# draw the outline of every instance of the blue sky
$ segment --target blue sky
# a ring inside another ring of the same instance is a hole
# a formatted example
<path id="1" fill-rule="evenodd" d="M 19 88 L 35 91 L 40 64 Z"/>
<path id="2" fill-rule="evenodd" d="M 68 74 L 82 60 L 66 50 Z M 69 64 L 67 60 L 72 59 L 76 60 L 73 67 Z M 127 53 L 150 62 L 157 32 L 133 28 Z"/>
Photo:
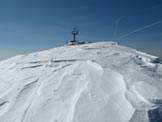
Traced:
<path id="1" fill-rule="evenodd" d="M 63 45 L 68 41 L 72 40 L 71 30 L 75 26 L 79 31 L 78 40 L 91 40 L 95 42 L 102 41 L 116 41 L 123 45 L 135 48 L 155 55 L 162 56 L 162 15 L 161 17 L 162 9 L 162 0 L 1 0 L 0 3 L 0 60 L 16 55 L 38 51 L 55 47 Z"/>

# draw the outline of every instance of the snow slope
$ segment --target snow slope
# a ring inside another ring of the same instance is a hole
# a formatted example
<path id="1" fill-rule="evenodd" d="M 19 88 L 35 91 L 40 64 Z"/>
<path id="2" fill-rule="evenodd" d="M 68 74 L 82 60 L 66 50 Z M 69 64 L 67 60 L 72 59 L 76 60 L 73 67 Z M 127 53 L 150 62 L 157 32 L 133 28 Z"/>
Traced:
<path id="1" fill-rule="evenodd" d="M 136 50 L 121 46 L 114 42 L 101 42 L 99 43 L 94 43 L 82 45 L 70 46 L 65 46 L 26 55 L 22 55 L 10 58 L 10 59 L 0 62 L 0 122 L 162 122 L 162 64 L 156 62 L 156 57 L 140 52 Z"/>

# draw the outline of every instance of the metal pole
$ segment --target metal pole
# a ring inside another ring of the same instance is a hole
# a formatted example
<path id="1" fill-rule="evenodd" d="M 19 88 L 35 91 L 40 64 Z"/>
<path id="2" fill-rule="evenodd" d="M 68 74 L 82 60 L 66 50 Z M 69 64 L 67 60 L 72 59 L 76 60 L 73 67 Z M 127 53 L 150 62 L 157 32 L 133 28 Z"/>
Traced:
<path id="1" fill-rule="evenodd" d="M 73 31 L 72 30 L 72 34 L 74 38 L 74 40 L 72 41 L 76 42 L 76 36 L 78 33 L 78 31 L 76 31 L 75 27 Z"/>

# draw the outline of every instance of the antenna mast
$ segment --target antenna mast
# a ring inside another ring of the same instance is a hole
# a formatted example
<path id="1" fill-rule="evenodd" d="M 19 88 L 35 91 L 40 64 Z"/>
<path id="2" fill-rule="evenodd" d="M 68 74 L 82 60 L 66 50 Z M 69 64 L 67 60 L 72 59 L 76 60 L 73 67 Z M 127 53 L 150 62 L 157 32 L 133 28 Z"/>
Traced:
<path id="1" fill-rule="evenodd" d="M 73 32 L 72 30 L 72 34 L 74 38 L 74 40 L 72 41 L 76 42 L 76 34 L 77 36 L 79 32 L 74 28 Z"/>

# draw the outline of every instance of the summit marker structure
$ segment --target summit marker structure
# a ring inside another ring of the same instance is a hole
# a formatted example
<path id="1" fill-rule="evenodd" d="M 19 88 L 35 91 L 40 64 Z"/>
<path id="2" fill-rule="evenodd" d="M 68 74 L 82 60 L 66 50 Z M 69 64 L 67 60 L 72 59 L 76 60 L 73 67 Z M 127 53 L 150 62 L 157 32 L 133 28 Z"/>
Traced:
<path id="1" fill-rule="evenodd" d="M 73 38 L 74 36 L 73 42 L 77 42 L 76 38 L 76 34 L 77 36 L 79 32 L 74 28 L 74 30 L 72 32 Z"/>
<path id="2" fill-rule="evenodd" d="M 79 41 L 76 40 L 76 36 L 77 36 L 79 32 L 77 31 L 75 27 L 74 27 L 72 31 L 73 38 L 74 39 L 66 44 L 69 45 L 76 45 L 80 44 Z"/>
<path id="3" fill-rule="evenodd" d="M 91 43 L 93 42 L 85 40 L 83 41 L 79 41 L 76 39 L 76 35 L 77 36 L 79 32 L 77 31 L 75 27 L 74 27 L 72 31 L 73 39 L 73 40 L 67 43 L 68 46 L 75 45 L 79 45 L 84 44 Z"/>

